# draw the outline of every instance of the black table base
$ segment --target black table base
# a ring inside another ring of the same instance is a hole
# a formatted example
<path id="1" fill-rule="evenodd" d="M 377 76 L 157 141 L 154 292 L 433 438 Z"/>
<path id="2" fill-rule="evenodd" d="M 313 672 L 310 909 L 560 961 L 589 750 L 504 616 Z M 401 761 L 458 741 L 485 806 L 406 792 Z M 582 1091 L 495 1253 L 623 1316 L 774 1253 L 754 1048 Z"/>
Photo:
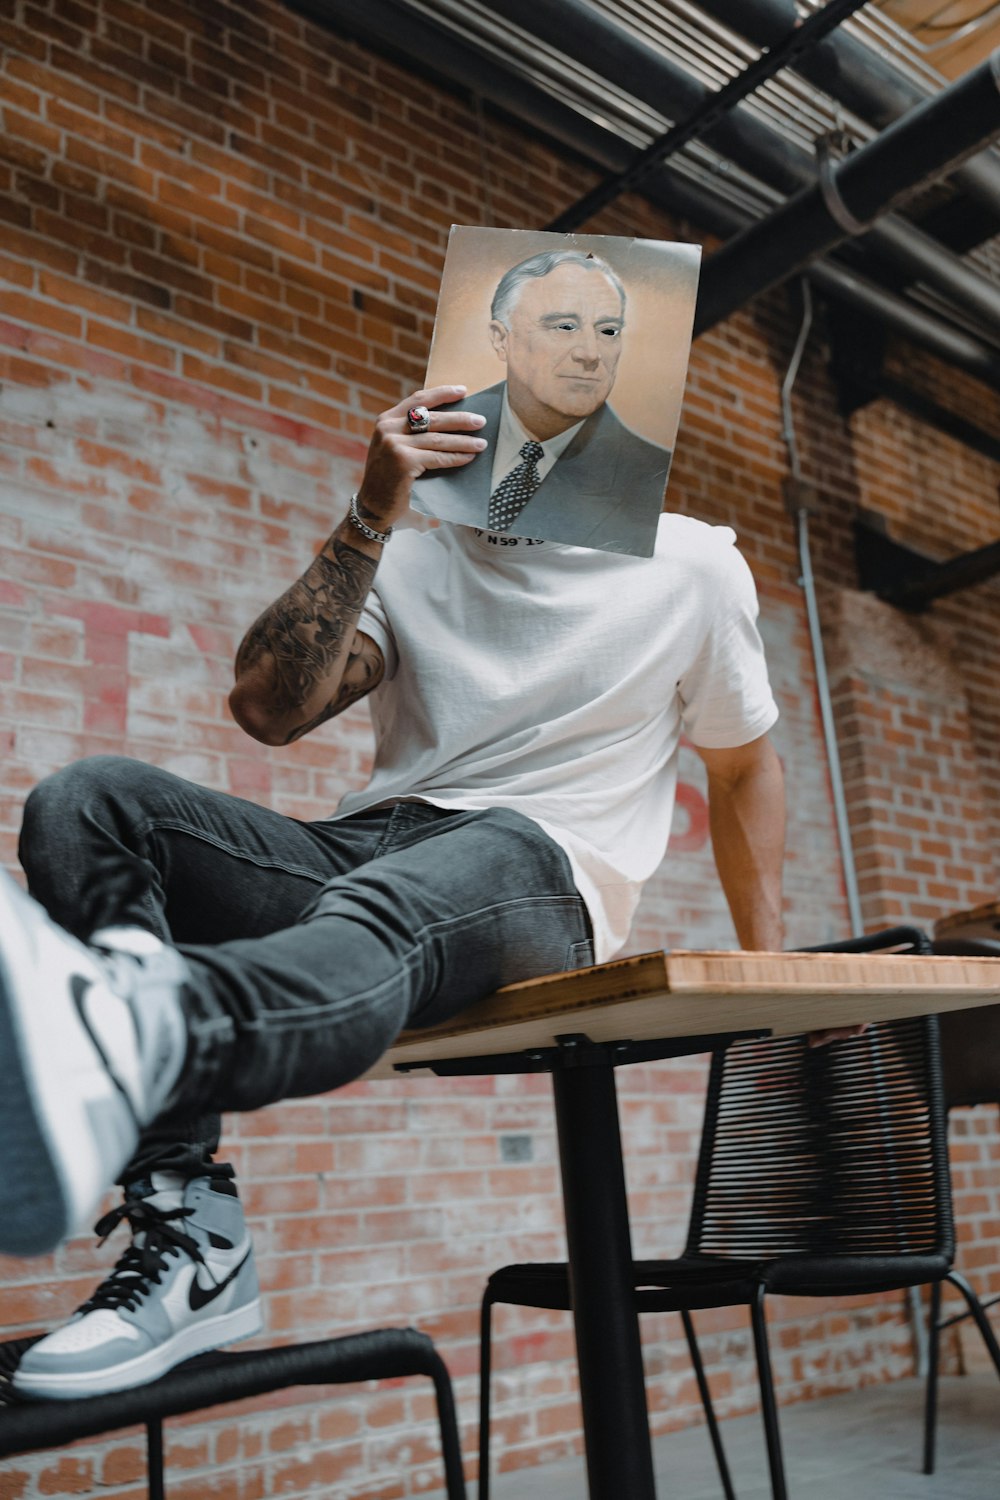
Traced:
<path id="1" fill-rule="evenodd" d="M 640 1337 L 635 1298 L 629 1217 L 614 1073 L 615 1066 L 707 1052 L 738 1039 L 766 1034 L 758 1029 L 733 1034 L 595 1044 L 584 1035 L 557 1036 L 557 1045 L 517 1053 L 396 1065 L 400 1073 L 428 1069 L 443 1077 L 546 1071 L 552 1074 L 562 1176 L 571 1293 L 576 1339 L 590 1500 L 656 1500 Z"/>

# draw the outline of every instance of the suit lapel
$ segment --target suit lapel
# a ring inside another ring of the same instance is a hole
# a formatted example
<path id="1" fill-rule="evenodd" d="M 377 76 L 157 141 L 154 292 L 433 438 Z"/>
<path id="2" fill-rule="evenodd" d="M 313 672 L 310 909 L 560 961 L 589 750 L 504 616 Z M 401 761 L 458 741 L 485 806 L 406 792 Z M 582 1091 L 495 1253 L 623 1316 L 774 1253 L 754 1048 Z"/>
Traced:
<path id="1" fill-rule="evenodd" d="M 620 423 L 606 403 L 587 420 L 542 482 L 535 494 L 517 519 L 519 524 L 565 528 L 567 515 L 579 517 L 580 509 L 586 509 L 591 498 L 596 499 L 602 510 L 608 509 L 609 497 L 615 496 L 615 473 L 618 455 L 615 435 L 620 429 Z M 575 530 L 579 536 L 579 518 Z"/>

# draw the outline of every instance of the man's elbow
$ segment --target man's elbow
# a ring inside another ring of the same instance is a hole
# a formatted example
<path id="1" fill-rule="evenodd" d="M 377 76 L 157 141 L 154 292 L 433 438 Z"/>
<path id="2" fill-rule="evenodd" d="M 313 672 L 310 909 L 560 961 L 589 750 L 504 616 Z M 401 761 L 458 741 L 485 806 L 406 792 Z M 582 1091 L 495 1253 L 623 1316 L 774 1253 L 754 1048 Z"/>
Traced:
<path id="1" fill-rule="evenodd" d="M 237 682 L 229 696 L 229 707 L 235 721 L 244 732 L 259 742 L 271 746 L 278 746 L 287 743 L 288 735 L 287 727 L 277 721 L 273 715 L 267 713 L 259 699 L 247 690 L 243 683 Z"/>

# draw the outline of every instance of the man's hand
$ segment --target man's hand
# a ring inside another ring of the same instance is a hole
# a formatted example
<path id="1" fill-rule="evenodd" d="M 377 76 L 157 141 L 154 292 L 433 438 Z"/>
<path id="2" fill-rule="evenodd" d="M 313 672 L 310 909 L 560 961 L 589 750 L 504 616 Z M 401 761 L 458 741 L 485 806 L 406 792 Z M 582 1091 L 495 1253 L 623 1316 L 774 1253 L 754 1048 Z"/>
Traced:
<path id="1" fill-rule="evenodd" d="M 814 1048 L 836 1041 L 848 1039 L 866 1033 L 871 1023 L 866 1022 L 850 1026 L 820 1030 L 809 1033 L 806 1040 L 810 1048 Z"/>
<path id="2" fill-rule="evenodd" d="M 369 447 L 363 480 L 357 496 L 361 518 L 378 530 L 387 530 L 407 512 L 413 482 L 426 472 L 464 466 L 488 446 L 486 440 L 476 435 L 486 418 L 474 413 L 446 408 L 466 394 L 465 386 L 441 386 L 416 392 L 379 416 Z M 419 405 L 430 409 L 430 427 L 426 433 L 411 433 L 407 419 L 408 410 Z"/>

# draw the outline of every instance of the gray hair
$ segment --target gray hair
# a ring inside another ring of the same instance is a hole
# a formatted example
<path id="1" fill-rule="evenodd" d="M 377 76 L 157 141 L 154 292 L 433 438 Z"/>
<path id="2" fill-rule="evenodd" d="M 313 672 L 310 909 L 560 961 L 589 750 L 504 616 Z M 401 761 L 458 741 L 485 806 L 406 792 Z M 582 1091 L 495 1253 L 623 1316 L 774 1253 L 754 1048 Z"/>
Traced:
<path id="1" fill-rule="evenodd" d="M 622 316 L 625 312 L 626 296 L 624 287 L 617 273 L 603 259 L 579 250 L 572 249 L 539 252 L 514 266 L 504 273 L 496 288 L 491 305 L 491 318 L 506 327 L 524 284 L 531 279 L 539 279 L 548 275 L 559 265 L 572 264 L 599 271 L 611 282 L 620 296 Z"/>

